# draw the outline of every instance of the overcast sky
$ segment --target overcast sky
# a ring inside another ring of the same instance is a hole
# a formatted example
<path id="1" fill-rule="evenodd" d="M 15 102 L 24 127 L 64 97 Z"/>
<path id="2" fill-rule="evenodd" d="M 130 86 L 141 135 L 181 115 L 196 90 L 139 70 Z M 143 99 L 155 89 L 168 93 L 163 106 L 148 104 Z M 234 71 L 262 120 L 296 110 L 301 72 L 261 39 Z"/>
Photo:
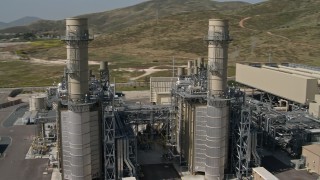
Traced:
<path id="1" fill-rule="evenodd" d="M 140 3 L 147 0 L 1 0 L 0 5 L 0 22 L 8 22 L 27 16 L 31 16 L 38 17 L 44 19 L 57 20 L 78 15 L 97 12 L 105 11 L 109 10 L 128 6 Z M 242 0 L 251 3 L 256 3 L 264 0 Z M 221 1 L 232 1 L 230 0 L 218 0 Z"/>

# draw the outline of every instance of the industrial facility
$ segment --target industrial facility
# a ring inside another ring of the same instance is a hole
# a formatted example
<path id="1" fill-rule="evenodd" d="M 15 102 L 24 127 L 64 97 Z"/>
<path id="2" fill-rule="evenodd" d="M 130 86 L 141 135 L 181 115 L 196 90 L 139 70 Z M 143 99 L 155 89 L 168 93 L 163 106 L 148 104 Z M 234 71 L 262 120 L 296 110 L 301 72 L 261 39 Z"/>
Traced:
<path id="1" fill-rule="evenodd" d="M 30 111 L 22 118 L 25 123 L 37 123 L 42 137 L 38 141 L 56 142 L 57 156 L 55 163 L 63 179 L 74 180 L 102 179 L 109 180 L 119 180 L 128 178 L 143 179 L 143 172 L 140 167 L 138 151 L 149 149 L 154 141 L 160 141 L 165 151 L 163 159 L 173 164 L 180 175 L 183 168 L 191 175 L 200 175 L 207 180 L 236 179 L 279 179 L 264 168 L 265 150 L 271 151 L 280 150 L 290 157 L 298 160 L 294 166 L 298 169 L 306 169 L 310 172 L 319 174 L 320 112 L 320 68 L 288 63 L 237 63 L 235 82 L 229 83 L 227 79 L 228 55 L 228 45 L 233 41 L 229 33 L 229 25 L 227 20 L 209 19 L 208 34 L 203 37 L 208 47 L 208 58 L 199 58 L 195 60 L 189 60 L 187 66 L 176 68 L 177 77 L 150 77 L 150 103 L 146 104 L 128 103 L 116 94 L 116 85 L 110 82 L 108 62 L 103 60 L 100 64 L 99 74 L 97 78 L 88 67 L 88 45 L 94 38 L 89 34 L 87 18 L 67 18 L 66 23 L 66 34 L 62 39 L 67 47 L 67 64 L 61 81 L 58 86 L 48 89 L 47 96 L 33 96 L 30 100 Z M 37 143 L 42 145 L 39 151 L 44 151 L 43 144 Z M 46 115 L 44 109 L 51 109 Z"/>

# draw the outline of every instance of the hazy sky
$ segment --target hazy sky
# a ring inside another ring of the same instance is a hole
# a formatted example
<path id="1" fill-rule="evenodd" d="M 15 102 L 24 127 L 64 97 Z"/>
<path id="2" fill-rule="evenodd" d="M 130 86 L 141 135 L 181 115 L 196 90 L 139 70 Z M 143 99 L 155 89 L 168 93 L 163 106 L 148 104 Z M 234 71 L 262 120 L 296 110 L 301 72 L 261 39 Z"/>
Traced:
<path id="1" fill-rule="evenodd" d="M 128 6 L 140 3 L 147 0 L 1 0 L 0 5 L 0 22 L 8 22 L 27 16 L 33 16 L 45 19 L 57 20 L 78 15 L 89 13 L 99 12 Z M 254 3 L 264 1 L 262 0 L 242 0 L 247 2 Z M 229 0 L 218 0 L 221 1 L 231 1 Z"/>

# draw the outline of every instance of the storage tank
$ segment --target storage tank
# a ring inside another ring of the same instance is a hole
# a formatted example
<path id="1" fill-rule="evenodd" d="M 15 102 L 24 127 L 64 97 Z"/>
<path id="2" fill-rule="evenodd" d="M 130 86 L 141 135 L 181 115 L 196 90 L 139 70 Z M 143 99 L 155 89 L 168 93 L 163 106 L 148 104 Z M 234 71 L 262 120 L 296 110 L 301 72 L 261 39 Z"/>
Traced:
<path id="1" fill-rule="evenodd" d="M 29 98 L 29 110 L 32 111 L 36 111 L 45 110 L 47 107 L 47 96 L 45 95 L 34 95 Z"/>
<path id="2" fill-rule="evenodd" d="M 178 77 L 184 76 L 185 74 L 185 68 L 183 67 L 178 67 L 177 71 L 178 73 L 177 72 Z"/>

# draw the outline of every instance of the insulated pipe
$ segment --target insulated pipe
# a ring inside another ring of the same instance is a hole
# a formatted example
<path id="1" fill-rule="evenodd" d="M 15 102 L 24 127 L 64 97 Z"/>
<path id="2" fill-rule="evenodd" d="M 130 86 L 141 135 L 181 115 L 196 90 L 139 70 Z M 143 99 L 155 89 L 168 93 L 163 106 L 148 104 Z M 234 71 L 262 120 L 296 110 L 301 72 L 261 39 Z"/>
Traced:
<path id="1" fill-rule="evenodd" d="M 100 61 L 100 66 L 99 70 L 102 71 L 106 70 L 107 65 L 108 67 L 108 62 L 106 61 Z"/>
<path id="2" fill-rule="evenodd" d="M 313 78 L 318 79 L 318 86 L 320 83 L 320 75 L 315 74 L 311 74 L 297 71 L 289 69 L 288 69 L 281 67 L 272 67 L 264 65 L 263 64 L 262 68 L 273 70 L 286 73 L 299 75 Z"/>
<path id="3" fill-rule="evenodd" d="M 314 72 L 307 70 L 303 71 L 303 70 L 297 68 L 293 68 L 285 66 L 279 65 L 278 67 L 282 69 L 286 69 L 290 70 L 295 73 L 303 75 L 310 77 L 314 77 L 315 78 L 320 79 L 320 72 L 318 72 L 314 71 Z"/>
<path id="4" fill-rule="evenodd" d="M 189 60 L 188 63 L 188 69 L 192 68 L 193 66 L 193 60 Z"/>
<path id="5" fill-rule="evenodd" d="M 294 68 L 297 70 L 310 73 L 315 74 L 320 74 L 320 71 L 318 71 L 307 69 L 296 67 L 298 68 Z"/>
<path id="6" fill-rule="evenodd" d="M 191 68 L 187 68 L 187 76 L 191 76 L 193 73 L 193 69 Z"/>

